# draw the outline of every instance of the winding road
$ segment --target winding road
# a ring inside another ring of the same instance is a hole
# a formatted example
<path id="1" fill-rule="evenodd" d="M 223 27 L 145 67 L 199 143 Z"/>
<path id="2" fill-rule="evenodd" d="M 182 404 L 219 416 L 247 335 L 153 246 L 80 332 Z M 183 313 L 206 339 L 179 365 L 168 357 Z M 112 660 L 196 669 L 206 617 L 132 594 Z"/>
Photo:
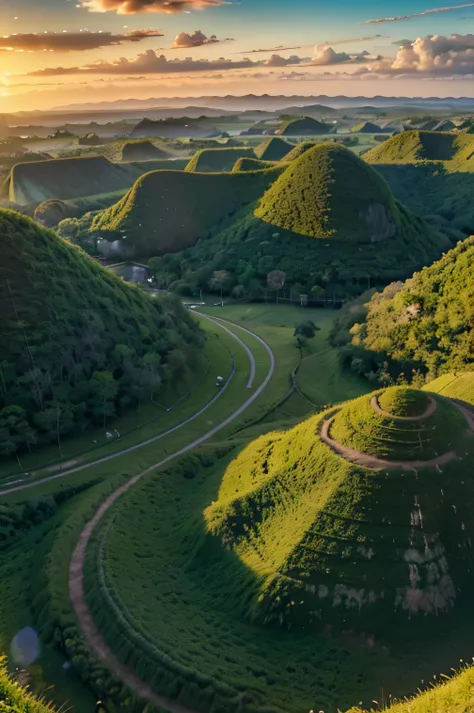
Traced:
<path id="1" fill-rule="evenodd" d="M 251 335 L 265 347 L 270 359 L 269 370 L 261 385 L 229 416 L 202 436 L 133 477 L 108 496 L 82 530 L 70 561 L 69 570 L 69 595 L 79 622 L 79 626 L 88 645 L 94 653 L 113 674 L 140 696 L 173 713 L 195 713 L 177 703 L 156 694 L 149 685 L 140 679 L 131 668 L 121 663 L 107 644 L 94 622 L 86 601 L 83 572 L 88 543 L 99 522 L 118 499 L 140 481 L 143 477 L 205 442 L 233 421 L 258 398 L 267 386 L 273 374 L 275 366 L 274 354 L 267 343 L 251 331 L 227 321 L 202 315 L 233 336 L 245 350 L 250 360 L 250 378 L 246 388 L 251 388 L 255 374 L 255 361 L 252 353 L 243 341 L 222 323 L 230 324 Z M 190 418 L 159 436 L 146 442 L 153 442 L 182 427 L 201 415 L 216 400 L 213 400 Z M 97 461 L 99 463 L 121 455 L 117 453 Z M 121 451 L 127 453 L 145 443 Z M 82 467 L 69 471 L 74 473 Z M 64 473 L 52 477 L 63 477 Z"/>

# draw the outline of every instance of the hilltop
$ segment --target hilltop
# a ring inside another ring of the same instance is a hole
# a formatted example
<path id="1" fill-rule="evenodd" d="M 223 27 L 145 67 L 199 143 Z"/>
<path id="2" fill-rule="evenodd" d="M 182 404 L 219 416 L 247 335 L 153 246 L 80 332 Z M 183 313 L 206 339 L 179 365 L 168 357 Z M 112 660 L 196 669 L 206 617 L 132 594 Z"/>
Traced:
<path id="1" fill-rule="evenodd" d="M 195 172 L 228 172 L 232 170 L 236 161 L 240 158 L 246 157 L 251 158 L 255 158 L 255 154 L 253 148 L 247 148 L 214 148 L 198 150 L 190 160 L 185 169 L 186 171 Z"/>
<path id="2" fill-rule="evenodd" d="M 20 205 L 26 205 L 32 203 L 38 203 L 51 198 L 65 200 L 88 195 L 107 193 L 127 188 L 140 173 L 139 169 L 131 167 L 125 167 L 112 163 L 102 156 L 56 159 L 18 164 L 12 168 L 9 180 L 9 198 L 11 202 Z"/>
<path id="3" fill-rule="evenodd" d="M 474 493 L 474 452 L 469 420 L 457 405 L 434 394 L 396 386 L 364 396 L 312 418 L 285 432 L 265 434 L 241 451 L 225 470 L 216 499 L 204 512 L 209 536 L 218 539 L 229 559 L 237 558 L 256 579 L 253 591 L 238 580 L 233 583 L 246 616 L 283 627 L 317 627 L 331 625 L 383 632 L 386 638 L 397 620 L 449 612 L 470 586 L 472 555 L 469 542 L 474 525 L 468 505 Z"/>
<path id="4" fill-rule="evenodd" d="M 269 270 L 283 270 L 288 285 L 296 284 L 301 292 L 315 288 L 322 295 L 359 295 L 369 284 L 383 284 L 406 277 L 438 257 L 451 243 L 443 236 L 397 202 L 383 178 L 348 149 L 333 143 L 325 143 L 311 148 L 293 162 L 282 161 L 273 169 L 232 174 L 243 179 L 252 177 L 252 184 L 261 191 L 248 192 L 241 204 L 241 211 L 232 215 L 226 225 L 216 226 L 205 240 L 195 240 L 199 227 L 192 232 L 196 244 L 180 254 L 179 269 L 175 260 L 163 256 L 160 273 L 179 280 L 180 288 L 192 290 L 196 287 L 192 274 L 212 274 L 212 270 L 225 270 L 231 273 L 233 282 L 245 293 L 256 294 L 265 283 Z M 216 178 L 221 183 L 218 205 L 225 204 L 222 187 L 230 184 L 226 173 Z M 202 206 L 207 206 L 205 196 L 200 202 L 200 217 L 206 214 Z M 194 174 L 198 187 L 205 177 Z M 155 218 L 146 235 L 156 228 Z M 194 209 L 186 214 L 191 217 Z"/>
<path id="5" fill-rule="evenodd" d="M 130 138 L 177 138 L 182 136 L 197 138 L 211 138 L 220 135 L 221 132 L 204 119 L 196 119 L 184 117 L 155 120 L 145 118 L 137 124 L 130 134 Z"/>
<path id="6" fill-rule="evenodd" d="M 0 319 L 0 358 L 3 389 L 0 394 L 0 455 L 8 456 L 33 445 L 55 441 L 61 436 L 96 423 L 104 424 L 116 414 L 157 392 L 169 381 L 183 377 L 184 362 L 193 365 L 193 354 L 202 341 L 196 324 L 181 304 L 169 299 L 152 299 L 139 289 L 128 285 L 95 262 L 80 249 L 61 239 L 53 232 L 14 212 L 1 210 L 0 215 L 0 303 L 2 307 Z"/>
<path id="7" fill-rule="evenodd" d="M 287 161 L 292 161 L 300 157 L 304 153 L 308 150 L 314 147 L 317 143 L 310 141 L 303 141 L 296 145 L 289 153 L 285 155 L 284 160 Z"/>
<path id="8" fill-rule="evenodd" d="M 170 154 L 162 149 L 154 145 L 151 141 L 144 140 L 142 141 L 130 141 L 125 143 L 122 148 L 121 160 L 125 162 L 146 161 L 170 158 Z"/>
<path id="9" fill-rule="evenodd" d="M 190 171 L 154 171 L 139 178 L 131 189 L 118 203 L 102 212 L 94 220 L 91 229 L 110 239 L 127 237 L 128 244 L 132 243 L 137 256 L 151 256 L 168 252 L 177 252 L 195 244 L 200 238 L 207 237 L 211 231 L 220 227 L 244 206 L 258 198 L 278 175 L 281 169 L 273 168 L 266 170 L 249 173 L 194 173 Z"/>
<path id="10" fill-rule="evenodd" d="M 400 133 L 392 137 L 382 144 L 372 149 L 364 155 L 364 160 L 371 164 L 410 163 L 416 163 L 424 161 L 436 161 L 443 162 L 446 169 L 450 171 L 474 171 L 474 135 L 432 131 L 409 130 Z"/>
<path id="11" fill-rule="evenodd" d="M 357 124 L 351 128 L 351 131 L 355 133 L 368 133 L 372 134 L 381 133 L 391 133 L 391 127 L 384 128 L 372 122 L 366 121 Z"/>
<path id="12" fill-rule="evenodd" d="M 286 141 L 277 137 L 272 137 L 259 144 L 255 149 L 255 154 L 258 159 L 266 161 L 278 161 L 287 156 L 294 146 Z"/>
<path id="13" fill-rule="evenodd" d="M 472 275 L 474 268 L 474 236 L 460 243 L 432 265 L 425 268 L 404 283 L 389 285 L 383 292 L 375 294 L 368 304 L 368 311 L 364 321 L 354 325 L 351 331 L 353 348 L 357 356 L 365 360 L 365 369 L 372 370 L 374 366 L 388 360 L 394 375 L 404 371 L 409 375 L 415 369 L 432 376 L 458 369 L 464 369 L 474 363 L 474 308 Z"/>
<path id="14" fill-rule="evenodd" d="M 287 119 L 282 125 L 280 131 L 280 135 L 299 136 L 306 136 L 330 133 L 333 129 L 333 125 L 327 125 L 311 117 L 305 117 L 301 118 Z"/>
<path id="15" fill-rule="evenodd" d="M 247 157 L 242 157 L 237 160 L 231 172 L 249 172 L 266 169 L 274 166 L 274 162 L 260 160 L 255 158 Z"/>

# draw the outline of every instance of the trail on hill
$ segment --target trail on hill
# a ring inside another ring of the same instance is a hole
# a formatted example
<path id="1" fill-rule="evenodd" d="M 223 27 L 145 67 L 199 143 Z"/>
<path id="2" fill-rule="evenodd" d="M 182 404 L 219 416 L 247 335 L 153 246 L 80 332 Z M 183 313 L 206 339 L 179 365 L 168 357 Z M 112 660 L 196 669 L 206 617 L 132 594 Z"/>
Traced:
<path id="1" fill-rule="evenodd" d="M 244 403 L 229 416 L 205 434 L 194 441 L 133 477 L 111 494 L 100 506 L 92 518 L 84 527 L 71 557 L 69 568 L 69 594 L 83 634 L 88 645 L 107 668 L 137 694 L 172 713 L 197 713 L 171 700 L 158 695 L 127 666 L 119 662 L 105 641 L 94 622 L 85 597 L 83 571 L 88 543 L 96 527 L 106 513 L 119 498 L 141 480 L 145 476 L 206 441 L 238 417 L 266 388 L 274 372 L 275 362 L 273 351 L 265 341 L 249 330 L 226 320 L 216 319 L 202 313 L 201 316 L 213 322 L 232 335 L 247 352 L 251 366 L 251 375 L 255 370 L 254 357 L 240 338 L 220 323 L 225 322 L 255 337 L 266 349 L 270 358 L 269 370 L 263 382 Z M 189 419 L 180 425 L 188 424 Z"/>
<path id="2" fill-rule="evenodd" d="M 428 398 L 429 403 L 424 413 L 414 416 L 396 416 L 385 410 L 381 408 L 378 402 L 378 398 L 375 394 L 371 399 L 371 406 L 374 411 L 379 414 L 383 416 L 402 421 L 420 421 L 426 419 L 434 413 L 436 409 L 436 402 L 434 398 L 430 396 Z"/>

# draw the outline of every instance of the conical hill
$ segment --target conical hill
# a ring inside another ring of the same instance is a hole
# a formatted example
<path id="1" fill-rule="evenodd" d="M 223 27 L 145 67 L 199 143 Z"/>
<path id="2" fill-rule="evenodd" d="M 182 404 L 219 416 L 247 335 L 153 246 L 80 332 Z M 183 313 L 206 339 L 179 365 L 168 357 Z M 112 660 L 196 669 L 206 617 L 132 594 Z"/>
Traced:
<path id="1" fill-rule="evenodd" d="M 397 387 L 368 395 L 310 419 L 287 432 L 266 434 L 245 448 L 226 469 L 216 501 L 204 513 L 209 534 L 219 539 L 231 559 L 236 557 L 255 575 L 252 591 L 235 581 L 245 615 L 266 623 L 307 628 L 312 626 L 361 627 L 386 631 L 399 616 L 403 621 L 417 614 L 437 615 L 451 610 L 472 581 L 474 521 L 470 504 L 474 495 L 474 440 L 467 418 L 455 403 L 430 393 Z"/>

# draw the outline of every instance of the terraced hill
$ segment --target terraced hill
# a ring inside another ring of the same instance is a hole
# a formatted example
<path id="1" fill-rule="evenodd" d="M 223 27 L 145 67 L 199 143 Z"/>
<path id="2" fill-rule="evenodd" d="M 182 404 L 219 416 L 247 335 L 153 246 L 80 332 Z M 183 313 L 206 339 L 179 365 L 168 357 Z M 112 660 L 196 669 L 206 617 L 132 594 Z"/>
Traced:
<path id="1" fill-rule="evenodd" d="M 304 117 L 300 118 L 289 119 L 283 123 L 280 130 L 280 134 L 290 136 L 307 136 L 330 133 L 333 129 L 333 125 L 327 125 L 311 117 Z"/>
<path id="2" fill-rule="evenodd" d="M 269 433 L 250 444 L 226 468 L 216 500 L 204 512 L 208 533 L 219 540 L 229 557 L 237 557 L 254 575 L 257 586 L 254 596 L 237 582 L 233 583 L 248 617 L 289 627 L 332 625 L 378 628 L 392 626 L 397 616 L 438 615 L 452 609 L 472 578 L 473 553 L 470 545 L 474 524 L 469 505 L 474 492 L 472 426 L 465 412 L 454 403 L 433 394 L 397 387 L 362 397 L 328 413 L 310 419 L 285 433 Z"/>
<path id="3" fill-rule="evenodd" d="M 150 256 L 170 252 L 177 252 L 195 244 L 199 239 L 208 235 L 210 231 L 222 225 L 244 206 L 256 200 L 275 179 L 279 175 L 280 167 L 251 173 L 211 173 L 206 175 L 189 171 L 157 171 L 146 174 L 137 180 L 131 190 L 115 205 L 99 214 L 94 220 L 92 229 L 108 239 L 122 238 L 126 235 L 128 242 L 132 243 L 138 256 Z"/>
<path id="4" fill-rule="evenodd" d="M 196 152 L 187 165 L 185 170 L 192 172 L 228 172 L 232 170 L 236 161 L 240 158 L 246 157 L 249 158 L 255 158 L 255 154 L 253 148 L 244 148 L 238 147 L 236 148 L 220 148 L 202 149 Z"/>
<path id="5" fill-rule="evenodd" d="M 12 168 L 9 181 L 9 198 L 11 202 L 20 205 L 26 205 L 32 203 L 37 203 L 53 198 L 64 200 L 95 194 L 113 192 L 130 186 L 140 173 L 138 169 L 131 167 L 125 167 L 112 163 L 102 156 L 68 158 L 18 164 Z"/>
<path id="6" fill-rule="evenodd" d="M 277 137 L 271 137 L 257 146 L 255 149 L 255 154 L 258 159 L 266 161 L 278 161 L 284 158 L 294 147 L 293 145 L 284 140 Z"/>
<path id="7" fill-rule="evenodd" d="M 269 168 L 275 164 L 269 161 L 265 161 L 254 158 L 246 157 L 242 157 L 237 160 L 231 172 L 241 172 L 261 170 Z"/>
<path id="8" fill-rule="evenodd" d="M 117 414 L 158 392 L 169 381 L 182 378 L 184 365 L 187 361 L 192 368 L 193 355 L 202 342 L 196 323 L 178 302 L 150 298 L 141 290 L 128 285 L 93 260 L 80 249 L 15 212 L 1 210 L 0 216 L 0 354 L 2 389 L 0 396 L 0 457 L 9 456 L 37 444 L 57 442 L 58 438 L 98 422 L 104 426 Z"/>
<path id="9" fill-rule="evenodd" d="M 474 171 L 474 137 L 469 134 L 459 134 L 446 132 L 409 130 L 398 134 L 392 137 L 387 141 L 364 154 L 364 160 L 371 164 L 410 163 L 415 163 L 423 161 L 442 161 L 448 171 Z"/>
<path id="10" fill-rule="evenodd" d="M 388 286 L 383 292 L 374 294 L 368 305 L 368 313 L 364 321 L 357 324 L 351 329 L 354 351 L 363 350 L 375 361 L 389 360 L 396 373 L 401 371 L 410 372 L 415 368 L 434 376 L 457 369 L 467 369 L 474 363 L 474 301 L 473 297 L 474 237 L 471 237 L 450 250 L 439 260 L 415 275 L 404 283 Z"/>

